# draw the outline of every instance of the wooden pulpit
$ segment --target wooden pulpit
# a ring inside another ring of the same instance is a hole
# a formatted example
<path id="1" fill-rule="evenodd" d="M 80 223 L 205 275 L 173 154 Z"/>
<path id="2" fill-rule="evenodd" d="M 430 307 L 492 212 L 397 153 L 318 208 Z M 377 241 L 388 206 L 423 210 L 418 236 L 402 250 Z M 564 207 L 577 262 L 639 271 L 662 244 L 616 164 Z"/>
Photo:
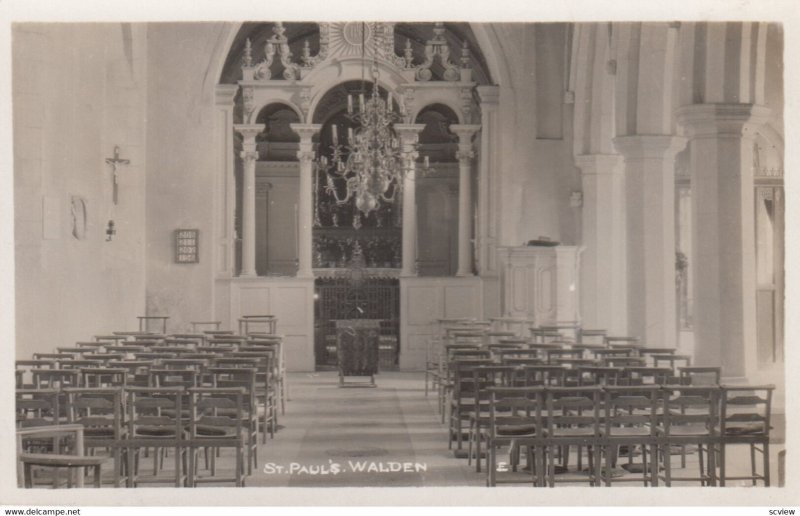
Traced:
<path id="1" fill-rule="evenodd" d="M 348 319 L 346 320 L 336 320 L 337 347 L 339 378 L 340 387 L 345 385 L 345 377 L 362 376 L 370 377 L 370 385 L 375 386 L 374 375 L 378 372 L 379 354 L 379 340 L 380 320 Z"/>

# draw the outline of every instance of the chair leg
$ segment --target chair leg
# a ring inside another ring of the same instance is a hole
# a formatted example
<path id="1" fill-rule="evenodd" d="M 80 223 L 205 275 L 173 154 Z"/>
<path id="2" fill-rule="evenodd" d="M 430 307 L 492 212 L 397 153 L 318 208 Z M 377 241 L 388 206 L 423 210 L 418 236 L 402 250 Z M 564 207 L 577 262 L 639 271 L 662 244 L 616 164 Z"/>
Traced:
<path id="1" fill-rule="evenodd" d="M 709 444 L 707 449 L 709 453 L 707 453 L 708 470 L 710 485 L 715 486 L 717 485 L 716 476 L 716 459 L 714 453 L 711 452 L 711 444 Z"/>
<path id="2" fill-rule="evenodd" d="M 699 465 L 699 469 L 701 481 L 701 485 L 705 485 L 707 483 L 703 480 L 704 474 L 704 464 L 703 447 L 702 445 L 698 445 L 697 449 Z"/>
<path id="3" fill-rule="evenodd" d="M 752 485 L 755 486 L 757 485 L 756 475 L 757 477 L 756 464 L 756 460 L 755 445 L 753 442 L 749 445 L 750 449 L 751 469 Z"/>
<path id="4" fill-rule="evenodd" d="M 769 446 L 769 442 L 767 438 L 762 445 L 763 464 L 764 472 L 763 470 L 764 480 L 764 487 L 770 487 L 770 467 Z"/>
<path id="5" fill-rule="evenodd" d="M 479 426 L 476 430 L 475 435 L 476 459 L 476 472 L 481 473 L 481 466 L 482 458 L 481 456 L 482 452 L 481 445 L 482 437 Z"/>
<path id="6" fill-rule="evenodd" d="M 726 483 L 726 444 L 723 442 L 719 444 L 719 479 L 721 487 L 725 487 Z"/>
<path id="7" fill-rule="evenodd" d="M 658 471 L 659 467 L 658 458 L 658 446 L 655 444 L 650 444 L 650 452 L 651 456 L 650 461 L 650 466 L 651 470 L 650 474 L 651 480 L 651 487 L 658 487 Z"/>
<path id="8" fill-rule="evenodd" d="M 487 483 L 489 487 L 496 487 L 496 449 L 497 445 L 493 440 L 489 440 L 487 444 L 488 448 L 488 453 L 487 468 L 488 470 Z"/>

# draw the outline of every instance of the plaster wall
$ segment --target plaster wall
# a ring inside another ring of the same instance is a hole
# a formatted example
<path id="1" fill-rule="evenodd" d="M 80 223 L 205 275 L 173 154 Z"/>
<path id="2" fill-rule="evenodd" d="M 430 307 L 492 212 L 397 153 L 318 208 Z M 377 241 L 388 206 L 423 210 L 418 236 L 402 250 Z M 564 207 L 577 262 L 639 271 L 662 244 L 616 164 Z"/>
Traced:
<path id="1" fill-rule="evenodd" d="M 175 332 L 189 330 L 189 321 L 204 321 L 213 319 L 213 293 L 212 232 L 214 215 L 214 187 L 219 173 L 217 155 L 223 143 L 218 141 L 214 105 L 214 80 L 207 80 L 209 74 L 213 74 L 211 56 L 225 25 L 220 23 L 148 23 L 147 144 L 147 243 L 146 247 L 147 281 L 146 298 L 148 315 L 170 315 L 169 330 Z M 199 264 L 176 264 L 174 258 L 174 233 L 175 229 L 199 229 Z"/>
<path id="2" fill-rule="evenodd" d="M 145 100 L 144 27 L 127 24 L 42 24 L 20 23 L 12 28 L 12 74 L 15 202 L 16 357 L 22 360 L 35 352 L 52 352 L 56 346 L 70 346 L 79 340 L 88 340 L 95 334 L 134 328 L 144 309 L 144 186 L 145 182 L 143 126 Z M 112 156 L 115 144 L 130 164 L 120 168 L 118 205 L 112 203 L 111 169 L 103 160 Z M 114 219 L 117 232 L 112 241 L 106 241 L 106 224 Z M 75 207 L 85 205 L 85 231 L 81 230 L 83 214 Z"/>

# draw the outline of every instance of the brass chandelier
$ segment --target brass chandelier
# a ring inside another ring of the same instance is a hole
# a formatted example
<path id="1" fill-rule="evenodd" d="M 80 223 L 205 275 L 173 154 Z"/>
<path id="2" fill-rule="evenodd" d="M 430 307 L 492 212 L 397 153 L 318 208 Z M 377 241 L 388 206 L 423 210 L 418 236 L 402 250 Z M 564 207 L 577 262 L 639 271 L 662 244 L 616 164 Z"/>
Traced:
<path id="1" fill-rule="evenodd" d="M 402 148 L 394 130 L 394 124 L 403 121 L 406 116 L 404 98 L 398 98 L 399 112 L 394 107 L 392 92 L 388 92 L 385 98 L 381 96 L 378 85 L 379 72 L 374 50 L 371 72 L 372 78 L 372 90 L 367 100 L 363 92 L 358 95 L 357 106 L 351 93 L 347 98 L 347 119 L 356 126 L 348 128 L 347 134 L 340 137 L 335 124 L 331 126 L 331 159 L 321 154 L 316 163 L 318 168 L 326 173 L 326 192 L 332 195 L 340 206 L 354 199 L 356 209 L 365 217 L 378 208 L 381 202 L 394 203 L 402 190 L 404 177 L 412 165 L 411 160 L 416 154 L 416 147 L 411 151 Z M 423 170 L 430 168 L 427 155 L 424 160 Z M 360 225 L 360 215 L 356 213 L 355 226 Z M 340 187 L 344 183 L 345 192 L 340 195 Z M 362 27 L 362 43 L 364 32 Z M 364 48 L 362 44 L 362 60 Z"/>

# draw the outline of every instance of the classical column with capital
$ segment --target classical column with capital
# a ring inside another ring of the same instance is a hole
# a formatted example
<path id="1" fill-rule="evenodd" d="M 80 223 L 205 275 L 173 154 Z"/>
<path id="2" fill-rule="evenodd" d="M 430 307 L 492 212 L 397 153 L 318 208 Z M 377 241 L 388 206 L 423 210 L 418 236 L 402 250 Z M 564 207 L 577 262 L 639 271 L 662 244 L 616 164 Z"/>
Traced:
<path id="1" fill-rule="evenodd" d="M 313 277 L 312 249 L 313 193 L 314 184 L 312 186 L 313 164 L 314 155 L 312 139 L 322 126 L 318 124 L 304 124 L 294 123 L 289 125 L 292 130 L 300 136 L 299 149 L 297 155 L 300 165 L 298 213 L 298 222 L 299 227 L 298 236 L 298 277 Z"/>
<path id="2" fill-rule="evenodd" d="M 256 275 L 256 247 L 255 243 L 256 237 L 255 204 L 256 204 L 255 169 L 258 155 L 255 138 L 263 129 L 263 125 L 246 124 L 248 125 L 235 125 L 235 130 L 243 136 L 243 149 L 240 156 L 243 161 L 242 230 L 242 264 L 240 276 L 251 277 Z"/>
<path id="3" fill-rule="evenodd" d="M 418 155 L 416 148 L 420 132 L 425 128 L 425 124 L 395 124 L 394 128 L 400 139 L 401 148 L 405 161 L 405 168 L 402 195 L 402 263 L 401 276 L 417 276 L 416 264 L 417 254 L 417 232 L 415 182 L 416 162 Z"/>
<path id="4" fill-rule="evenodd" d="M 693 319 L 695 338 L 695 357 L 697 365 L 722 365 L 724 377 L 745 377 L 749 365 L 755 364 L 756 323 L 755 242 L 753 167 L 753 153 L 757 131 L 768 119 L 769 109 L 758 104 L 737 104 L 700 104 L 684 106 L 677 111 L 677 119 L 687 132 L 690 144 L 692 203 L 693 271 Z"/>
<path id="5" fill-rule="evenodd" d="M 458 235 L 458 267 L 456 276 L 473 276 L 472 246 L 471 244 L 472 230 L 471 187 L 471 177 L 472 163 L 474 156 L 472 137 L 480 129 L 480 125 L 470 125 L 454 124 L 449 127 L 458 137 L 459 141 L 456 156 L 459 163 L 459 190 Z"/>
<path id="6" fill-rule="evenodd" d="M 478 244 L 478 250 L 477 265 L 479 274 L 483 277 L 497 275 L 496 260 L 496 216 L 495 201 L 497 188 L 496 183 L 500 167 L 500 132 L 498 128 L 498 118 L 500 95 L 500 88 L 496 86 L 478 86 L 477 90 L 480 98 L 481 124 L 480 151 L 480 160 L 478 184 L 478 226 L 475 231 Z"/>
<path id="7" fill-rule="evenodd" d="M 629 334 L 640 337 L 645 345 L 651 347 L 677 347 L 675 243 L 675 157 L 686 145 L 686 139 L 669 135 L 637 135 L 615 137 L 614 144 L 624 157 L 625 166 L 628 292 L 628 312 Z"/>

